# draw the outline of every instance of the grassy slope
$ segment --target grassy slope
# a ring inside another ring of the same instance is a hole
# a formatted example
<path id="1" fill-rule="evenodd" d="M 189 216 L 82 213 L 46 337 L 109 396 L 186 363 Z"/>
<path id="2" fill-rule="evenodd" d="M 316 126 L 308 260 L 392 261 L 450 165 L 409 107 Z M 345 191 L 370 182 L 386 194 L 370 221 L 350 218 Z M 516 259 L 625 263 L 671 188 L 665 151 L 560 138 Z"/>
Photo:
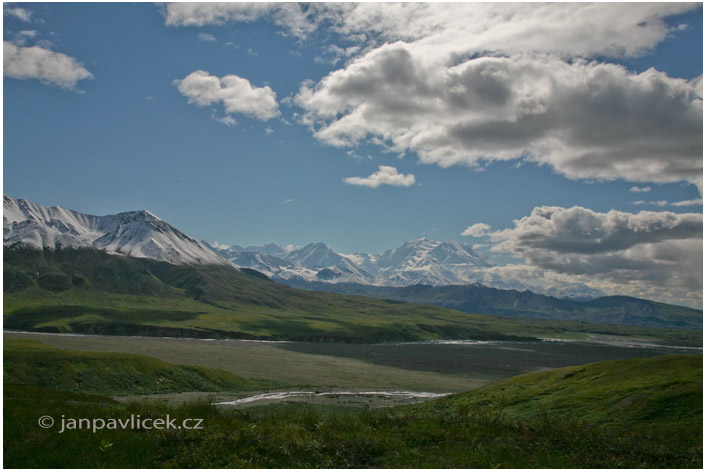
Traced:
<path id="1" fill-rule="evenodd" d="M 266 467 L 273 468 L 320 467 L 339 468 L 348 467 L 565 468 L 702 467 L 701 395 L 702 391 L 701 358 L 670 356 L 655 359 L 602 363 L 523 376 L 470 393 L 413 407 L 358 411 L 302 406 L 267 407 L 250 410 L 249 415 L 221 409 L 202 403 L 173 406 L 145 403 L 119 405 L 97 398 L 44 390 L 33 388 L 13 387 L 5 391 L 5 467 Z M 135 413 L 143 417 L 204 418 L 204 431 L 74 431 L 40 430 L 35 419 L 46 414 L 71 418 L 126 418 Z M 488 394 L 505 387 L 506 415 L 502 415 L 484 403 Z M 526 405 L 542 401 L 547 407 L 562 403 L 567 395 L 572 401 L 560 416 Z M 638 403 L 621 402 L 620 395 L 641 396 Z M 672 381 L 683 397 L 670 396 Z M 599 379 L 588 380 L 589 374 Z"/>
<path id="2" fill-rule="evenodd" d="M 116 395 L 183 392 L 188 391 L 240 391 L 271 387 L 273 383 L 253 381 L 220 369 L 170 364 L 151 357 L 119 353 L 104 353 L 73 351 L 53 348 L 31 340 L 5 340 L 3 349 L 4 383 L 21 384 L 73 392 L 95 393 Z"/>
<path id="3" fill-rule="evenodd" d="M 298 290 L 275 283 L 258 276 L 215 266 L 177 266 L 149 260 L 113 256 L 94 250 L 33 251 L 4 249 L 5 292 L 4 301 L 5 329 L 163 336 L 254 338 L 317 341 L 372 342 L 402 340 L 408 341 L 447 338 L 486 339 L 507 339 L 526 336 L 573 337 L 576 333 L 615 330 L 579 323 L 559 323 L 531 320 L 510 320 L 489 316 L 473 315 L 438 307 L 345 295 Z M 618 334 L 644 336 L 687 344 L 700 344 L 702 333 L 673 330 L 652 333 L 639 329 L 617 327 Z"/>
<path id="4" fill-rule="evenodd" d="M 464 412 L 483 410 L 525 420 L 545 416 L 553 418 L 565 416 L 584 421 L 604 423 L 650 423 L 695 422 L 701 424 L 703 394 L 702 356 L 669 355 L 652 358 L 602 362 L 576 367 L 569 367 L 521 375 L 482 387 L 470 393 L 458 394 L 418 407 L 443 414 L 458 414 Z"/>

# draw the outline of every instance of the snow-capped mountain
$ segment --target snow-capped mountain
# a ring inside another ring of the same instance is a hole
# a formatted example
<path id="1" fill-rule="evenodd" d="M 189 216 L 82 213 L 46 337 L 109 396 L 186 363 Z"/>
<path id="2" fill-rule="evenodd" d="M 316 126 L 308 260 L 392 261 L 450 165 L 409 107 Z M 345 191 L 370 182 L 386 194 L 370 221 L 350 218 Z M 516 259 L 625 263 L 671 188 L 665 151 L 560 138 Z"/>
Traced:
<path id="1" fill-rule="evenodd" d="M 302 283 L 319 282 L 330 284 L 342 283 L 392 287 L 419 285 L 446 286 L 451 285 L 478 285 L 501 289 L 528 290 L 561 298 L 590 299 L 603 296 L 603 292 L 581 284 L 567 283 L 553 286 L 539 285 L 532 281 L 506 277 L 489 269 L 494 265 L 470 246 L 451 240 L 443 242 L 421 238 L 403 243 L 400 247 L 386 251 L 379 255 L 359 253 L 351 254 L 338 253 L 323 243 L 313 243 L 300 248 L 270 244 L 245 247 L 204 244 L 238 266 L 254 269 L 277 281 L 302 287 Z"/>
<path id="2" fill-rule="evenodd" d="M 266 252 L 260 252 L 250 251 L 250 249 L 266 248 L 266 251 L 271 250 L 278 253 L 286 255 L 287 251 L 279 246 L 272 244 L 256 246 L 252 246 L 245 248 L 236 245 L 231 247 L 215 244 L 210 244 L 206 241 L 202 241 L 203 244 L 224 258 L 230 261 L 238 267 L 248 268 L 256 270 L 275 280 L 285 281 L 286 280 L 295 280 L 308 281 L 317 280 L 316 275 L 318 271 L 299 265 L 271 255 Z M 282 250 L 280 251 L 274 251 L 273 245 Z"/>
<path id="3" fill-rule="evenodd" d="M 422 284 L 429 285 L 451 285 L 467 283 L 473 280 L 471 274 L 475 273 L 477 269 L 491 267 L 491 263 L 468 246 L 462 244 L 452 240 L 441 242 L 422 238 L 406 242 L 402 246 L 385 252 L 376 258 L 376 264 L 379 269 L 377 277 L 390 280 L 395 286 Z"/>
<path id="4" fill-rule="evenodd" d="M 292 262 L 308 267 L 319 268 L 324 268 L 334 266 L 344 260 L 344 258 L 329 248 L 326 244 L 320 242 L 306 245 L 302 248 L 291 251 L 285 257 Z"/>
<path id="5" fill-rule="evenodd" d="M 17 199 L 4 195 L 3 224 L 4 225 L 4 246 L 25 245 L 41 249 L 45 248 L 92 247 L 113 254 L 160 260 L 175 264 L 216 264 L 233 266 L 231 262 L 216 254 L 203 244 L 173 227 L 147 211 L 134 211 L 104 216 L 89 215 L 60 207 L 47 207 L 21 199 Z"/>
<path id="6" fill-rule="evenodd" d="M 244 249 L 238 246 L 227 248 L 221 246 L 209 245 L 221 255 L 239 266 L 253 268 L 277 280 L 284 281 L 292 280 L 319 281 L 334 283 L 356 283 L 368 285 L 404 286 L 417 284 L 446 285 L 468 283 L 470 274 L 477 269 L 492 266 L 488 261 L 469 247 L 454 241 L 439 242 L 422 238 L 404 243 L 401 247 L 387 251 L 381 255 L 361 254 L 339 254 L 323 243 L 313 243 L 298 249 L 289 249 L 275 245 L 251 246 Z M 279 254 L 275 259 L 268 255 L 273 253 Z M 256 258 L 251 254 L 258 254 L 261 258 Z M 263 253 L 259 252 L 259 248 L 263 248 Z"/>
<path id="7" fill-rule="evenodd" d="M 339 254 L 330 249 L 326 244 L 320 242 L 318 243 L 310 244 L 302 248 L 291 251 L 284 257 L 288 260 L 299 265 L 315 269 L 330 269 L 325 274 L 326 277 L 354 279 L 373 281 L 373 276 L 364 269 L 356 264 L 350 259 Z"/>
<path id="8" fill-rule="evenodd" d="M 290 247 L 286 248 L 273 244 L 243 247 L 237 246 L 225 247 L 214 243 L 213 246 L 203 240 L 203 244 L 210 248 L 239 267 L 251 268 L 260 272 L 275 280 L 282 281 L 319 281 L 364 283 L 368 284 L 373 281 L 373 277 L 362 270 L 348 259 L 336 253 L 322 243 L 311 244 L 301 248 Z M 280 257 L 270 255 L 279 253 Z"/>
<path id="9" fill-rule="evenodd" d="M 427 266 L 431 264 L 460 265 L 470 265 L 474 267 L 490 267 L 491 265 L 487 260 L 468 246 L 452 240 L 441 242 L 430 240 L 426 238 L 421 238 L 403 243 L 400 247 L 387 251 L 377 257 L 377 264 L 382 267 L 401 268 L 413 269 Z"/>

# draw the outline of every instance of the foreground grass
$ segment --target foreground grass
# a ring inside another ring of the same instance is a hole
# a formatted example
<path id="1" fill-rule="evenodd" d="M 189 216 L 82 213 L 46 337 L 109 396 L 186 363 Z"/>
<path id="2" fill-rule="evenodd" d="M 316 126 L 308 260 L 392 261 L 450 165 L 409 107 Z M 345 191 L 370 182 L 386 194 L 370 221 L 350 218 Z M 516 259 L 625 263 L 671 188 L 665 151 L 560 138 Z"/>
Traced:
<path id="1" fill-rule="evenodd" d="M 122 405 L 94 395 L 69 394 L 35 387 L 5 385 L 5 467 L 143 467 L 226 468 L 260 467 L 277 468 L 353 467 L 560 468 L 642 468 L 702 467 L 701 405 L 696 400 L 702 391 L 701 357 L 671 356 L 647 360 L 600 363 L 582 367 L 585 371 L 603 378 L 594 389 L 581 374 L 564 369 L 523 376 L 474 392 L 420 405 L 379 410 L 352 410 L 295 405 L 253 408 L 246 413 L 215 407 L 204 401 L 177 406 L 140 402 Z M 133 414 L 146 417 L 203 418 L 203 430 L 128 431 L 112 430 L 72 430 L 59 434 L 57 428 L 40 429 L 36 420 L 43 415 L 72 418 L 126 418 Z M 681 385 L 675 396 L 686 394 L 687 400 L 675 402 L 668 414 L 646 415 L 633 413 L 630 404 L 619 406 L 597 394 L 618 391 L 617 395 L 639 395 L 644 411 L 657 411 L 668 402 L 670 373 L 676 370 L 675 385 Z M 579 415 L 574 415 L 568 405 L 559 413 L 525 407 L 541 400 L 547 407 L 567 396 Z M 491 392 L 505 388 L 506 410 L 487 404 Z M 553 391 L 546 389 L 560 377 L 568 385 Z"/>

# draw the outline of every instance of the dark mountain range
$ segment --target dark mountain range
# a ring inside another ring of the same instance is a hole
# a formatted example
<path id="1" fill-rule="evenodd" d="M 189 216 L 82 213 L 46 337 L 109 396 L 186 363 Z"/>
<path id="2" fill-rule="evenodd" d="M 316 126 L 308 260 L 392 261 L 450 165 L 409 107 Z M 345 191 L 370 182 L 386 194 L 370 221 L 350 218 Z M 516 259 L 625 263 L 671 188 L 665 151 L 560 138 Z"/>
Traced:
<path id="1" fill-rule="evenodd" d="M 383 287 L 355 284 L 335 284 L 295 281 L 287 281 L 290 286 L 305 289 L 357 295 L 409 302 L 422 303 L 449 308 L 469 313 L 535 318 L 551 320 L 565 320 L 585 322 L 619 324 L 648 327 L 661 327 L 702 329 L 703 313 L 698 310 L 625 296 L 606 296 L 586 301 L 563 299 L 537 294 L 530 291 L 504 290 L 474 285 L 459 285 L 438 287 L 427 285 L 417 285 L 405 287 Z"/>

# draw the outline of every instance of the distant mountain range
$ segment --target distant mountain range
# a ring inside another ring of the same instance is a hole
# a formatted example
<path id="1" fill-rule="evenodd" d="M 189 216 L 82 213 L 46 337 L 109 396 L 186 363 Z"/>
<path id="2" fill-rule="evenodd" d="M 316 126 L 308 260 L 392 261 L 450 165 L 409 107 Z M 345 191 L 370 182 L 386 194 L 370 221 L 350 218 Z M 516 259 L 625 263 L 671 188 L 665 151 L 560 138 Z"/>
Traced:
<path id="1" fill-rule="evenodd" d="M 478 284 L 501 289 L 530 290 L 552 296 L 582 300 L 593 299 L 604 295 L 601 291 L 582 284 L 564 284 L 542 287 L 532 285 L 513 279 L 505 279 L 498 275 L 485 270 L 494 266 L 491 262 L 468 245 L 451 240 L 442 242 L 421 238 L 403 243 L 400 247 L 386 251 L 379 255 L 359 253 L 353 254 L 342 254 L 334 251 L 322 242 L 310 244 L 300 248 L 287 247 L 271 244 L 242 247 L 202 243 L 238 266 L 254 269 L 277 281 L 287 284 L 301 286 L 303 282 L 338 284 L 344 283 L 386 287 L 401 287 L 419 285 L 441 286 Z"/>
<path id="2" fill-rule="evenodd" d="M 356 295 L 405 302 L 421 303 L 443 307 L 470 313 L 498 315 L 505 316 L 598 323 L 622 324 L 638 326 L 701 329 L 703 321 L 703 313 L 698 310 L 624 296 L 605 296 L 589 300 L 579 300 L 563 299 L 534 293 L 530 291 L 503 290 L 477 285 L 456 285 L 435 287 L 427 285 L 418 285 L 403 287 L 382 287 L 347 283 L 331 284 L 318 282 L 290 281 L 289 285 L 302 289 L 322 291 L 350 295 Z"/>
<path id="3" fill-rule="evenodd" d="M 582 284 L 567 284 L 541 287 L 514 279 L 507 279 L 486 270 L 494 265 L 468 245 L 451 240 L 442 242 L 422 238 L 406 242 L 399 247 L 379 254 L 342 254 L 334 251 L 322 242 L 310 244 L 300 248 L 270 244 L 245 247 L 212 245 L 192 238 L 145 210 L 120 213 L 116 215 L 98 216 L 85 214 L 57 206 L 49 207 L 5 195 L 3 217 L 4 245 L 9 247 L 18 244 L 39 248 L 71 248 L 92 247 L 111 254 L 149 258 L 176 264 L 211 264 L 226 265 L 256 270 L 276 281 L 286 283 L 314 282 L 335 283 L 352 283 L 364 285 L 398 287 L 421 285 L 437 286 L 477 284 L 502 289 L 528 290 L 562 298 L 589 299 L 605 295 L 599 291 Z"/>
<path id="4" fill-rule="evenodd" d="M 209 245 L 190 237 L 147 211 L 134 211 L 105 216 L 93 216 L 59 207 L 45 207 L 25 200 L 4 196 L 4 246 L 10 250 L 55 250 L 65 261 L 83 254 L 85 249 L 94 249 L 110 255 L 163 261 L 175 266 L 218 266 L 225 270 L 224 274 L 243 272 L 248 277 L 238 280 L 246 284 L 255 284 L 254 279 L 267 277 L 295 288 L 434 305 L 470 313 L 666 327 L 700 328 L 703 314 L 696 310 L 627 297 L 604 297 L 601 292 L 579 284 L 568 284 L 544 288 L 544 295 L 535 293 L 522 283 L 489 277 L 487 270 L 493 264 L 468 246 L 454 241 L 439 242 L 423 238 L 410 241 L 378 255 L 337 253 L 323 243 L 315 243 L 299 248 L 271 244 L 245 247 Z M 102 280 L 109 275 L 89 265 L 82 266 L 81 274 L 65 275 L 62 271 L 38 275 L 25 269 L 6 272 L 6 290 L 19 290 L 39 284 L 40 288 L 66 290 L 82 280 Z M 199 288 L 189 288 L 192 297 L 218 287 L 218 300 L 228 300 L 231 294 L 215 279 Z M 123 280 L 145 280 L 139 284 L 141 291 L 155 279 L 145 278 L 143 267 L 141 274 L 125 275 Z M 134 293 L 134 287 L 129 284 L 121 293 Z M 14 260 L 22 261 L 21 252 L 14 252 Z M 195 277 L 193 270 L 183 283 Z M 150 266 L 149 272 L 161 266 Z"/>

